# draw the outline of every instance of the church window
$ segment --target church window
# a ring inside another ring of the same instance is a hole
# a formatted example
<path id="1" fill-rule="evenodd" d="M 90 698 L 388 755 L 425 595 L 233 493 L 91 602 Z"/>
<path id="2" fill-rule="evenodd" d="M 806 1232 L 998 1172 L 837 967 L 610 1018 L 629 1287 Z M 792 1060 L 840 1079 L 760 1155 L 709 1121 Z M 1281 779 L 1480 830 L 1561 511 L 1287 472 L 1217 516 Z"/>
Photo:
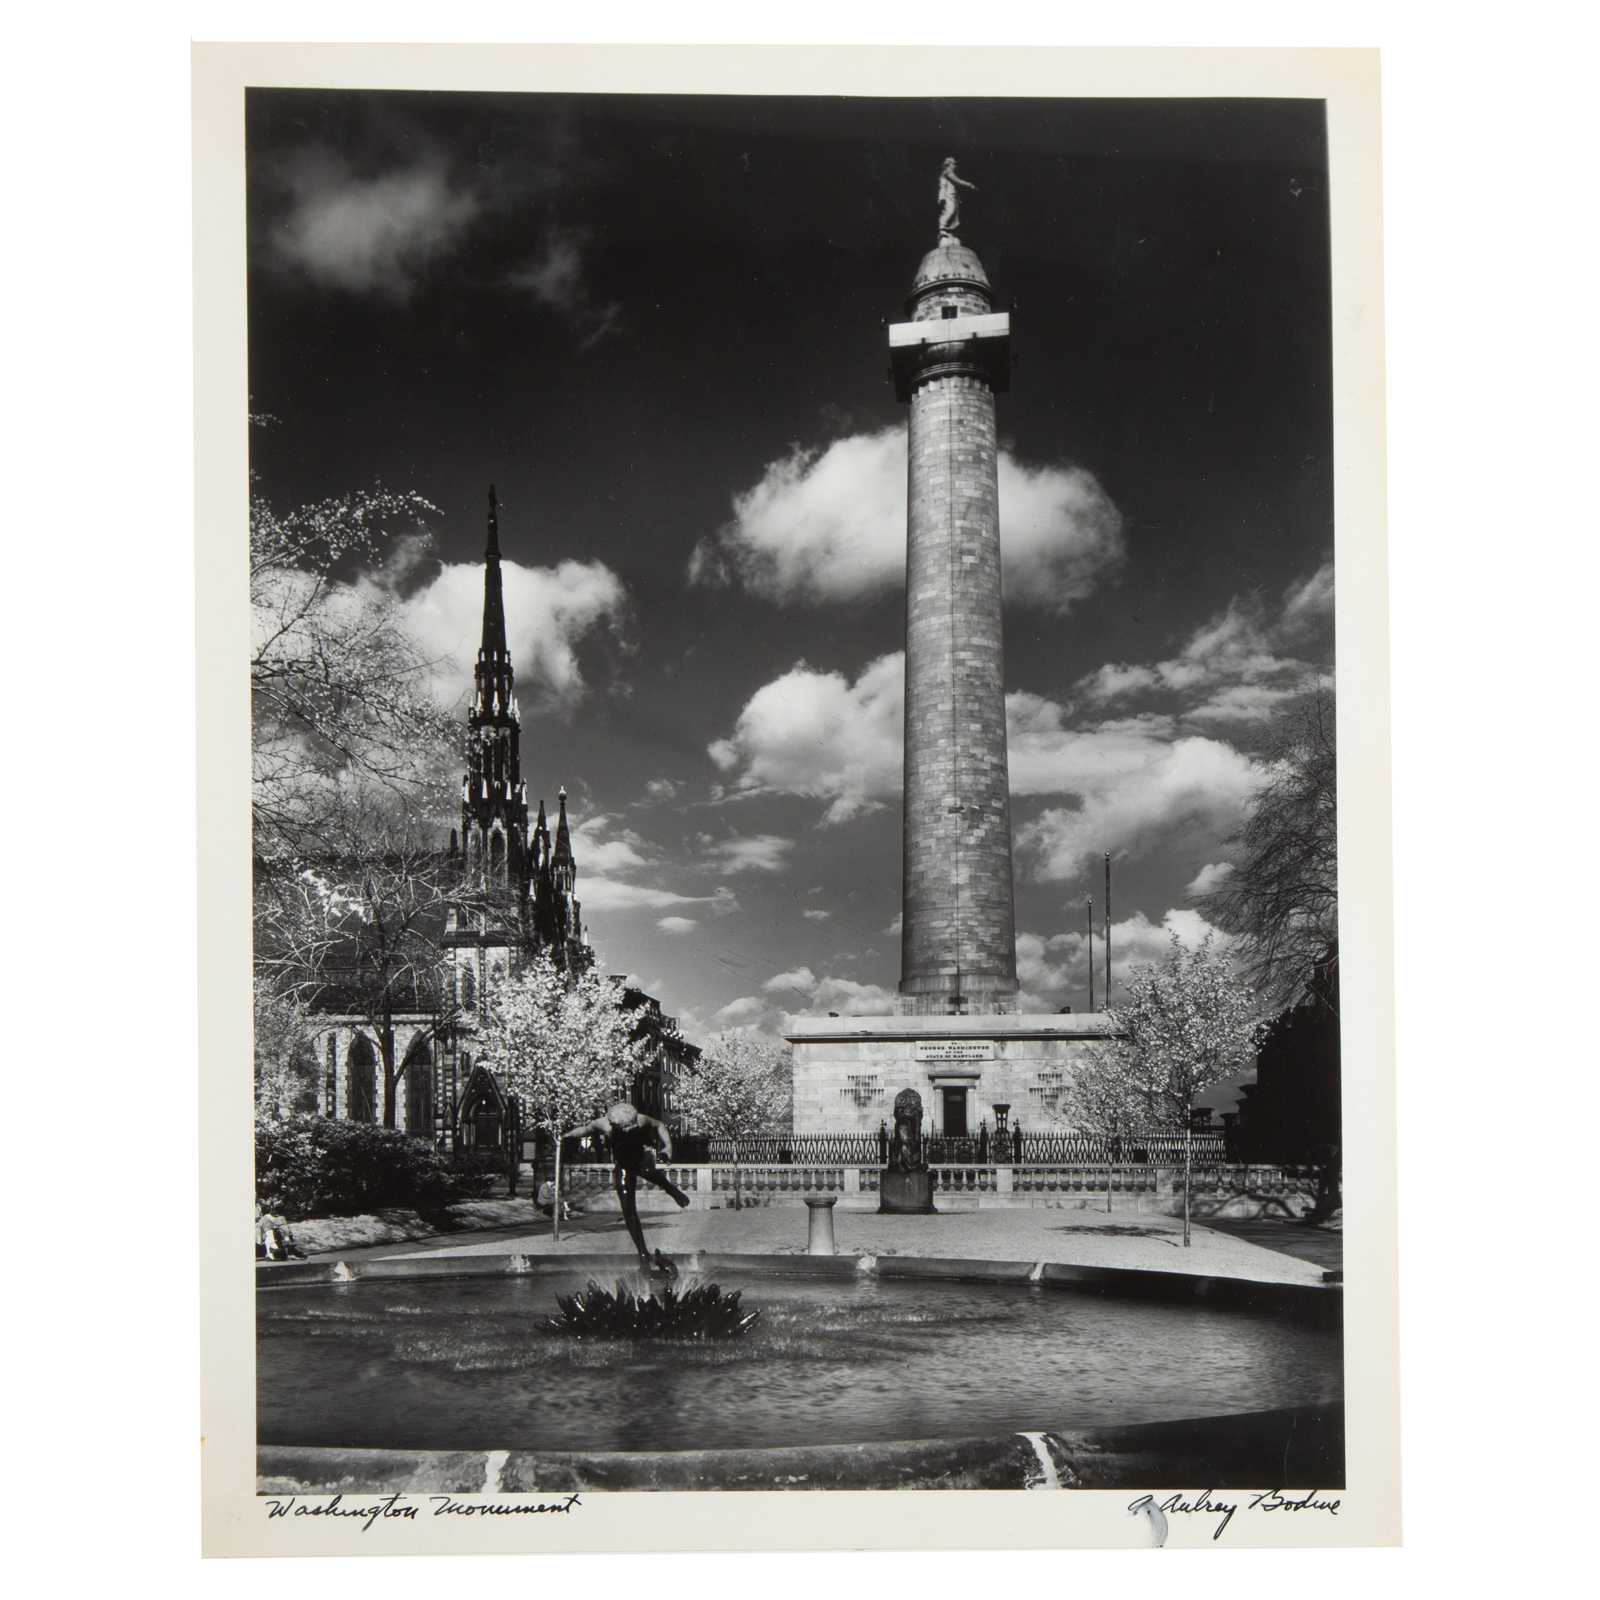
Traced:
<path id="1" fill-rule="evenodd" d="M 419 1034 L 408 1051 L 405 1061 L 406 1111 L 406 1131 L 417 1138 L 433 1138 L 435 1120 L 433 1063 L 425 1037 Z"/>
<path id="2" fill-rule="evenodd" d="M 460 1004 L 463 1010 L 470 1011 L 476 1008 L 476 985 L 474 972 L 470 963 L 465 963 L 459 968 L 460 982 Z"/>
<path id="3" fill-rule="evenodd" d="M 359 1033 L 353 1040 L 347 1053 L 346 1082 L 346 1120 L 374 1123 L 377 1119 L 377 1088 L 376 1055 L 372 1042 Z"/>

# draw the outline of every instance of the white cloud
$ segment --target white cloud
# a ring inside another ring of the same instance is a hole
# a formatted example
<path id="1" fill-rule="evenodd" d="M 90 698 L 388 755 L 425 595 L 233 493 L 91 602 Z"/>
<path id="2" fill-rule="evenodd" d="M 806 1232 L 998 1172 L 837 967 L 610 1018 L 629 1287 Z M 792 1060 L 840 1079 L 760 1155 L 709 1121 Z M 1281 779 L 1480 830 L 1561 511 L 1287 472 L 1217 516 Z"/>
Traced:
<path id="1" fill-rule="evenodd" d="M 1223 741 L 1195 735 L 1174 736 L 1165 719 L 1131 720 L 1078 730 L 1063 728 L 1063 708 L 1038 696 L 1019 692 L 1007 697 L 1012 794 L 1017 795 L 1068 795 L 1077 799 L 1074 807 L 1052 807 L 1016 828 L 1017 853 L 1038 878 L 1051 881 L 1073 880 L 1104 851 L 1138 857 L 1162 845 L 1180 843 L 1193 851 L 1216 844 L 1236 828 L 1265 774 L 1255 762 Z"/>
<path id="2" fill-rule="evenodd" d="M 775 976 L 763 984 L 763 990 L 782 1003 L 785 1010 L 795 1014 L 822 1015 L 831 1011 L 844 1015 L 881 1015 L 894 1013 L 895 994 L 879 985 L 828 975 L 819 977 L 806 965 Z"/>
<path id="3" fill-rule="evenodd" d="M 655 864 L 645 841 L 633 830 L 622 829 L 612 834 L 616 819 L 603 813 L 589 816 L 572 827 L 574 854 L 581 871 L 600 876 L 650 867 Z"/>
<path id="4" fill-rule="evenodd" d="M 714 1029 L 747 1029 L 760 1022 L 771 1009 L 767 1003 L 754 996 L 737 998 L 714 1013 L 712 1021 Z"/>
<path id="5" fill-rule="evenodd" d="M 808 966 L 803 966 L 774 976 L 763 984 L 763 988 L 771 994 L 787 990 L 795 990 L 807 995 L 814 991 L 818 983 L 816 976 Z"/>
<path id="6" fill-rule="evenodd" d="M 896 914 L 892 922 L 883 930 L 886 935 L 899 936 L 903 933 L 903 911 Z"/>
<path id="7" fill-rule="evenodd" d="M 645 793 L 648 799 L 664 801 L 670 800 L 676 795 L 679 786 L 671 780 L 665 778 L 651 779 L 645 785 Z"/>
<path id="8" fill-rule="evenodd" d="M 700 841 L 702 858 L 708 867 L 723 873 L 736 873 L 746 871 L 776 871 L 782 868 L 793 845 L 793 840 L 775 835 L 763 834 L 754 836 L 735 836 L 716 842 L 703 835 Z"/>
<path id="9" fill-rule="evenodd" d="M 586 874 L 580 860 L 577 893 L 586 914 L 595 911 L 661 910 L 669 907 L 706 905 L 710 898 L 683 895 L 663 888 L 635 884 Z"/>
<path id="10" fill-rule="evenodd" d="M 529 293 L 540 304 L 565 316 L 584 335 L 581 348 L 589 347 L 617 331 L 621 307 L 615 303 L 596 305 L 591 298 L 584 256 L 584 241 L 578 233 L 567 230 L 552 232 L 539 255 L 507 275 L 506 282 L 511 288 Z"/>
<path id="11" fill-rule="evenodd" d="M 1290 628 L 1321 627 L 1333 616 L 1335 596 L 1334 571 L 1332 562 L 1327 562 L 1303 582 L 1293 585 L 1286 591 L 1283 612 L 1284 623 Z"/>
<path id="12" fill-rule="evenodd" d="M 636 876 L 659 877 L 664 867 L 657 851 L 637 833 L 619 825 L 616 816 L 598 812 L 572 824 L 574 854 L 578 868 L 577 893 L 586 917 L 595 912 L 667 912 L 656 924 L 665 933 L 681 933 L 697 925 L 686 912 L 707 913 L 716 918 L 740 910 L 738 900 L 725 885 L 708 894 L 685 894 L 657 883 L 632 881 Z"/>
<path id="13" fill-rule="evenodd" d="M 1003 590 L 1008 603 L 1064 615 L 1074 603 L 1091 594 L 1099 581 L 1119 568 L 1124 558 L 1121 515 L 1093 475 L 1080 468 L 1026 467 L 1001 450 L 998 465 Z"/>
<path id="14" fill-rule="evenodd" d="M 801 913 L 806 920 L 819 921 L 830 919 L 832 912 L 820 909 L 807 909 Z"/>
<path id="15" fill-rule="evenodd" d="M 1151 664 L 1108 663 L 1078 683 L 1078 691 L 1092 704 L 1103 707 L 1141 696 L 1163 694 L 1177 698 L 1186 720 L 1192 723 L 1254 724 L 1269 720 L 1286 701 L 1295 698 L 1319 672 L 1313 662 L 1292 652 L 1309 647 L 1312 658 L 1325 655 L 1334 592 L 1332 564 L 1327 564 L 1289 587 L 1275 613 L 1256 597 L 1237 598 L 1194 633 L 1177 656 Z"/>
<path id="16" fill-rule="evenodd" d="M 1019 932 L 1016 937 L 1017 974 L 1020 985 L 1051 994 L 1059 993 L 1068 989 L 1086 989 L 1086 935 L 1082 933 L 1059 934 L 1048 938 L 1027 932 Z"/>
<path id="17" fill-rule="evenodd" d="M 721 916 L 739 910 L 739 904 L 733 895 L 723 887 L 710 896 L 685 895 L 667 889 L 630 883 L 610 878 L 586 876 L 580 860 L 577 893 L 586 914 L 593 911 L 663 910 L 670 907 L 704 906 L 712 915 Z"/>
<path id="18" fill-rule="evenodd" d="M 342 158 L 322 150 L 305 152 L 285 173 L 291 203 L 269 235 L 273 252 L 323 285 L 400 300 L 406 299 L 429 264 L 452 248 L 482 208 L 478 196 L 452 186 L 441 161 L 427 161 L 369 178 L 357 177 Z"/>
<path id="19" fill-rule="evenodd" d="M 1197 949 L 1209 935 L 1215 952 L 1226 954 L 1234 944 L 1229 936 L 1212 927 L 1197 911 L 1186 908 L 1174 908 L 1167 911 L 1160 924 L 1152 924 L 1142 912 L 1122 922 L 1113 923 L 1112 932 L 1112 966 L 1114 981 L 1123 984 L 1136 966 L 1161 966 L 1170 955 L 1170 940 L 1175 934 L 1184 949 Z"/>
<path id="20" fill-rule="evenodd" d="M 1233 863 L 1227 862 L 1207 863 L 1186 887 L 1185 893 L 1194 898 L 1199 898 L 1209 894 L 1219 887 L 1235 869 Z"/>
<path id="21" fill-rule="evenodd" d="M 1086 932 L 1075 931 L 1047 937 L 1022 931 L 1016 941 L 1019 983 L 1049 997 L 1047 1009 L 1054 1009 L 1064 1001 L 1078 1007 L 1087 1005 L 1090 950 Z M 1170 953 L 1170 939 L 1175 933 L 1185 948 L 1197 948 L 1209 934 L 1215 949 L 1226 952 L 1231 941 L 1190 908 L 1169 909 L 1159 924 L 1152 924 L 1142 911 L 1112 926 L 1113 1003 L 1118 998 L 1117 985 L 1124 985 L 1135 966 L 1163 964 Z M 1093 949 L 1096 1010 L 1104 1006 L 1104 925 L 1097 921 Z"/>
<path id="22" fill-rule="evenodd" d="M 708 751 L 721 770 L 731 774 L 736 795 L 783 793 L 830 801 L 824 823 L 839 823 L 899 796 L 902 780 L 903 656 L 897 652 L 872 662 L 853 685 L 839 672 L 817 672 L 802 663 L 756 692 L 742 709 L 731 737 L 713 742 Z"/>
<path id="23" fill-rule="evenodd" d="M 553 569 L 524 567 L 508 560 L 501 563 L 509 648 L 516 671 L 518 696 L 525 705 L 568 709 L 580 699 L 585 688 L 574 646 L 600 627 L 619 631 L 626 612 L 626 594 L 620 579 L 600 561 L 566 561 Z M 436 688 L 442 702 L 453 705 L 471 691 L 476 653 L 481 640 L 484 576 L 481 564 L 446 564 L 431 583 L 404 600 L 408 626 L 436 666 Z"/>
<path id="24" fill-rule="evenodd" d="M 797 448 L 768 466 L 760 484 L 735 497 L 733 521 L 698 544 L 689 568 L 692 582 L 740 581 L 747 590 L 780 604 L 815 604 L 862 599 L 903 586 L 907 504 L 906 438 L 903 426 L 834 441 L 824 449 Z M 1012 603 L 1063 613 L 1122 561 L 1121 517 L 1092 474 L 1077 468 L 1024 466 L 1002 449 L 998 462 L 1001 547 L 1007 597 Z"/>

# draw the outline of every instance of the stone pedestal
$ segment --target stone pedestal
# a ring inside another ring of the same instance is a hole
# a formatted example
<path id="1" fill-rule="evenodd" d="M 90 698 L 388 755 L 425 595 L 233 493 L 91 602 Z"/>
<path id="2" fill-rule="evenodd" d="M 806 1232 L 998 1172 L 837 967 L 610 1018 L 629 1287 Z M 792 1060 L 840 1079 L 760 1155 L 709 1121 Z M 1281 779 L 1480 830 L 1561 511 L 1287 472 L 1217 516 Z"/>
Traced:
<path id="1" fill-rule="evenodd" d="M 808 1254 L 833 1256 L 836 1252 L 833 1217 L 833 1209 L 837 1200 L 836 1196 L 807 1196 L 805 1200 L 809 1213 Z"/>
<path id="2" fill-rule="evenodd" d="M 933 1179 L 931 1172 L 903 1172 L 885 1169 L 880 1178 L 880 1214 L 936 1214 L 932 1196 Z"/>

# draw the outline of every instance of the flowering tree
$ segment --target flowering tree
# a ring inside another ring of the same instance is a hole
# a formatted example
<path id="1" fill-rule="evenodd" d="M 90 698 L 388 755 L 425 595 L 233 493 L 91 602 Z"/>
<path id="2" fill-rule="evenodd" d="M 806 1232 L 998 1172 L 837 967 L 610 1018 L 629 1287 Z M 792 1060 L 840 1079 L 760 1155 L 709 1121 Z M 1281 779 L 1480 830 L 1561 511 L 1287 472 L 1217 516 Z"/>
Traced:
<path id="1" fill-rule="evenodd" d="M 793 1085 L 793 1050 L 785 1043 L 771 1043 L 740 1032 L 723 1032 L 704 1050 L 693 1071 L 681 1077 L 674 1090 L 674 1109 L 700 1134 L 720 1138 L 786 1133 L 792 1129 Z"/>
<path id="2" fill-rule="evenodd" d="M 277 1124 L 297 1114 L 316 1110 L 318 1065 L 307 1023 L 305 1008 L 292 991 L 282 991 L 269 980 L 259 980 L 254 987 L 255 1088 L 257 1119 Z"/>
<path id="3" fill-rule="evenodd" d="M 453 1001 L 440 983 L 439 935 L 449 901 L 460 898 L 447 862 L 437 847 L 432 819 L 417 815 L 381 783 L 361 783 L 347 774 L 340 783 L 340 805 L 323 812 L 319 825 L 327 850 L 286 854 L 265 868 L 258 859 L 255 889 L 254 950 L 256 984 L 293 997 L 302 1007 L 341 1011 L 361 1017 L 374 1032 L 382 1065 L 384 1127 L 395 1128 L 403 1064 L 396 1053 L 395 1017 L 404 1013 L 431 1013 L 443 1028 L 453 1011 Z"/>
<path id="4" fill-rule="evenodd" d="M 1067 1095 L 1078 1125 L 1096 1132 L 1149 1132 L 1185 1129 L 1197 1096 L 1209 1086 L 1250 1069 L 1261 1024 L 1254 990 L 1235 976 L 1227 959 L 1213 949 L 1210 936 L 1195 950 L 1186 949 L 1174 935 L 1167 961 L 1160 967 L 1140 966 L 1127 979 L 1128 1004 L 1109 1009 L 1118 1037 L 1089 1048 Z"/>
<path id="5" fill-rule="evenodd" d="M 408 627 L 393 578 L 397 562 L 384 566 L 385 541 L 398 529 L 389 547 L 402 568 L 426 543 L 419 524 L 436 509 L 419 495 L 379 490 L 349 494 L 281 514 L 257 497 L 250 517 L 251 673 L 253 744 L 252 813 L 258 866 L 327 852 L 342 821 L 350 779 L 364 792 L 377 788 L 432 809 L 447 795 L 444 768 L 460 732 L 432 695 L 432 665 Z"/>
<path id="6" fill-rule="evenodd" d="M 433 667 L 406 623 L 394 576 L 424 546 L 420 520 L 436 509 L 417 494 L 377 490 L 341 496 L 281 514 L 256 497 L 250 516 L 251 663 L 256 981 L 282 1003 L 354 1011 L 375 1030 L 384 1069 L 383 1122 L 395 1127 L 400 1065 L 395 1059 L 393 1018 L 396 1011 L 437 1010 L 437 936 L 445 912 L 440 841 L 448 764 L 458 732 L 431 692 Z M 279 1049 L 276 1012 L 257 1008 L 258 1059 Z"/>
<path id="7" fill-rule="evenodd" d="M 648 1041 L 635 1038 L 636 1020 L 623 1007 L 624 988 L 619 980 L 592 969 L 575 978 L 541 952 L 519 974 L 496 986 L 486 997 L 480 1035 L 480 1059 L 522 1098 L 527 1121 L 557 1134 L 626 1098 L 630 1081 L 648 1062 Z"/>

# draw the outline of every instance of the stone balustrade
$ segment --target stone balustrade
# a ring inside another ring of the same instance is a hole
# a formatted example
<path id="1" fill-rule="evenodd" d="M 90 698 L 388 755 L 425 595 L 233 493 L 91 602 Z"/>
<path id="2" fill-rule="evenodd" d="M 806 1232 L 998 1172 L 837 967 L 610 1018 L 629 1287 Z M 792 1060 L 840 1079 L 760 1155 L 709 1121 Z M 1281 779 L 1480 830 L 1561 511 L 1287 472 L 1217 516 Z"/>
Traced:
<path id="1" fill-rule="evenodd" d="M 1182 1205 L 1183 1166 L 1164 1163 L 1065 1163 L 1046 1165 L 999 1165 L 966 1162 L 931 1164 L 935 1204 L 957 1210 L 1042 1207 L 1166 1211 Z M 876 1165 L 716 1164 L 664 1166 L 661 1170 L 690 1198 L 693 1209 L 720 1209 L 751 1205 L 803 1205 L 810 1195 L 837 1195 L 841 1212 L 877 1210 L 882 1168 Z M 1210 1163 L 1192 1167 L 1190 1189 L 1191 1209 L 1236 1216 L 1295 1213 L 1308 1207 L 1314 1197 L 1315 1181 L 1271 1166 Z M 592 1197 L 603 1204 L 612 1191 L 611 1166 L 603 1162 L 563 1167 L 563 1192 L 576 1203 Z M 637 1192 L 642 1207 L 671 1206 L 669 1199 L 643 1184 Z"/>

